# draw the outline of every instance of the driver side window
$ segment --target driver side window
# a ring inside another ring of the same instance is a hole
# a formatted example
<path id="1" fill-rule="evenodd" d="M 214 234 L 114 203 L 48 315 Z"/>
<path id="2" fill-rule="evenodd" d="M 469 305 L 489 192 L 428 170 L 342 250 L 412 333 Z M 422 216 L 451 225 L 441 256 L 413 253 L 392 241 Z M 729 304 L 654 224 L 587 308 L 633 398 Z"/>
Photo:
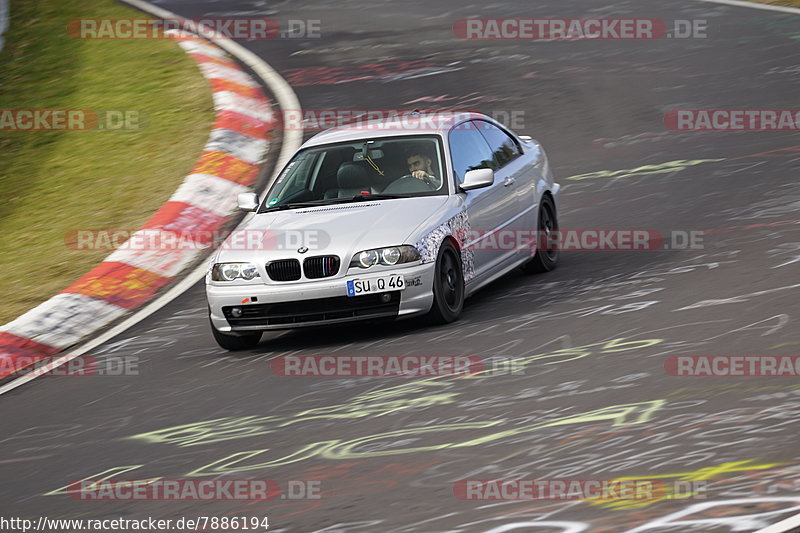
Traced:
<path id="1" fill-rule="evenodd" d="M 482 168 L 493 168 L 494 164 L 492 150 L 478 130 L 470 121 L 454 126 L 449 135 L 450 152 L 454 171 L 459 183 L 463 183 L 466 171 Z"/>

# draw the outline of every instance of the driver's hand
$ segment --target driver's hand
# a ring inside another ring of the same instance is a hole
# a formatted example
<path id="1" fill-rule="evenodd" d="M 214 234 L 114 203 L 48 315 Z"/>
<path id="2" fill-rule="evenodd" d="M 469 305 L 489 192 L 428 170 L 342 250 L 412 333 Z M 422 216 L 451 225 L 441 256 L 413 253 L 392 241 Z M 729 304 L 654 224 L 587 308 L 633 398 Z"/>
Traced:
<path id="1" fill-rule="evenodd" d="M 412 176 L 417 179 L 422 180 L 426 180 L 424 179 L 428 177 L 428 174 L 424 171 L 420 170 L 416 170 L 411 173 Z"/>

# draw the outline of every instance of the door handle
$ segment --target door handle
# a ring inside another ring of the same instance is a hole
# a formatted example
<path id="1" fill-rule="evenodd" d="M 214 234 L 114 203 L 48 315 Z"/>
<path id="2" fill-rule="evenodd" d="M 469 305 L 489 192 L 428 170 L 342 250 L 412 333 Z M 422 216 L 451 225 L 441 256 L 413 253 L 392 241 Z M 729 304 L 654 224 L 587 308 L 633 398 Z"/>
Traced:
<path id="1" fill-rule="evenodd" d="M 515 183 L 515 179 L 512 177 L 506 177 L 504 181 L 504 187 L 507 187 L 514 184 Z"/>

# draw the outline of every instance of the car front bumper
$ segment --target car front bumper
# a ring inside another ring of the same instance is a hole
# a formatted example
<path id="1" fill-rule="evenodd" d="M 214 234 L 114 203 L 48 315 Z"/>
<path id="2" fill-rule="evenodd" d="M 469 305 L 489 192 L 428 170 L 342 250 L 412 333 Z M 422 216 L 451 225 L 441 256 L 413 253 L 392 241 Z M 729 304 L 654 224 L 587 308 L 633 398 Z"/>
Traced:
<path id="1" fill-rule="evenodd" d="M 288 283 L 241 285 L 205 284 L 212 325 L 220 332 L 291 329 L 299 327 L 323 325 L 377 318 L 404 318 L 424 313 L 430 310 L 433 302 L 433 279 L 435 263 L 428 263 L 330 279 Z M 403 274 L 406 286 L 404 290 L 365 296 L 347 297 L 346 280 L 376 278 L 389 274 Z M 232 317 L 229 310 L 233 307 L 242 308 L 243 316 L 237 319 Z M 393 296 L 389 302 L 380 301 L 379 295 L 399 293 L 399 297 Z M 241 303 L 255 296 L 258 303 Z"/>

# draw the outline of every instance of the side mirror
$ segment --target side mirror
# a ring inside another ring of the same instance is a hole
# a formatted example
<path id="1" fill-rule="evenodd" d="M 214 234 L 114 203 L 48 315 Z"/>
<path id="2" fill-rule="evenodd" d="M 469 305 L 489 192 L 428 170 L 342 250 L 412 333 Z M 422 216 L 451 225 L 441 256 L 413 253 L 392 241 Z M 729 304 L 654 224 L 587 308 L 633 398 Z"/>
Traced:
<path id="1" fill-rule="evenodd" d="M 524 142 L 528 143 L 532 143 L 533 142 L 533 138 L 531 136 L 525 135 L 520 135 L 519 138 L 521 140 Z"/>
<path id="2" fill-rule="evenodd" d="M 237 201 L 239 209 L 246 211 L 254 211 L 258 208 L 259 202 L 258 195 L 254 193 L 240 193 L 238 196 Z"/>
<path id="3" fill-rule="evenodd" d="M 464 190 L 470 190 L 487 187 L 494 183 L 494 173 L 492 169 L 484 168 L 472 170 L 465 173 L 464 182 L 459 186 Z"/>

